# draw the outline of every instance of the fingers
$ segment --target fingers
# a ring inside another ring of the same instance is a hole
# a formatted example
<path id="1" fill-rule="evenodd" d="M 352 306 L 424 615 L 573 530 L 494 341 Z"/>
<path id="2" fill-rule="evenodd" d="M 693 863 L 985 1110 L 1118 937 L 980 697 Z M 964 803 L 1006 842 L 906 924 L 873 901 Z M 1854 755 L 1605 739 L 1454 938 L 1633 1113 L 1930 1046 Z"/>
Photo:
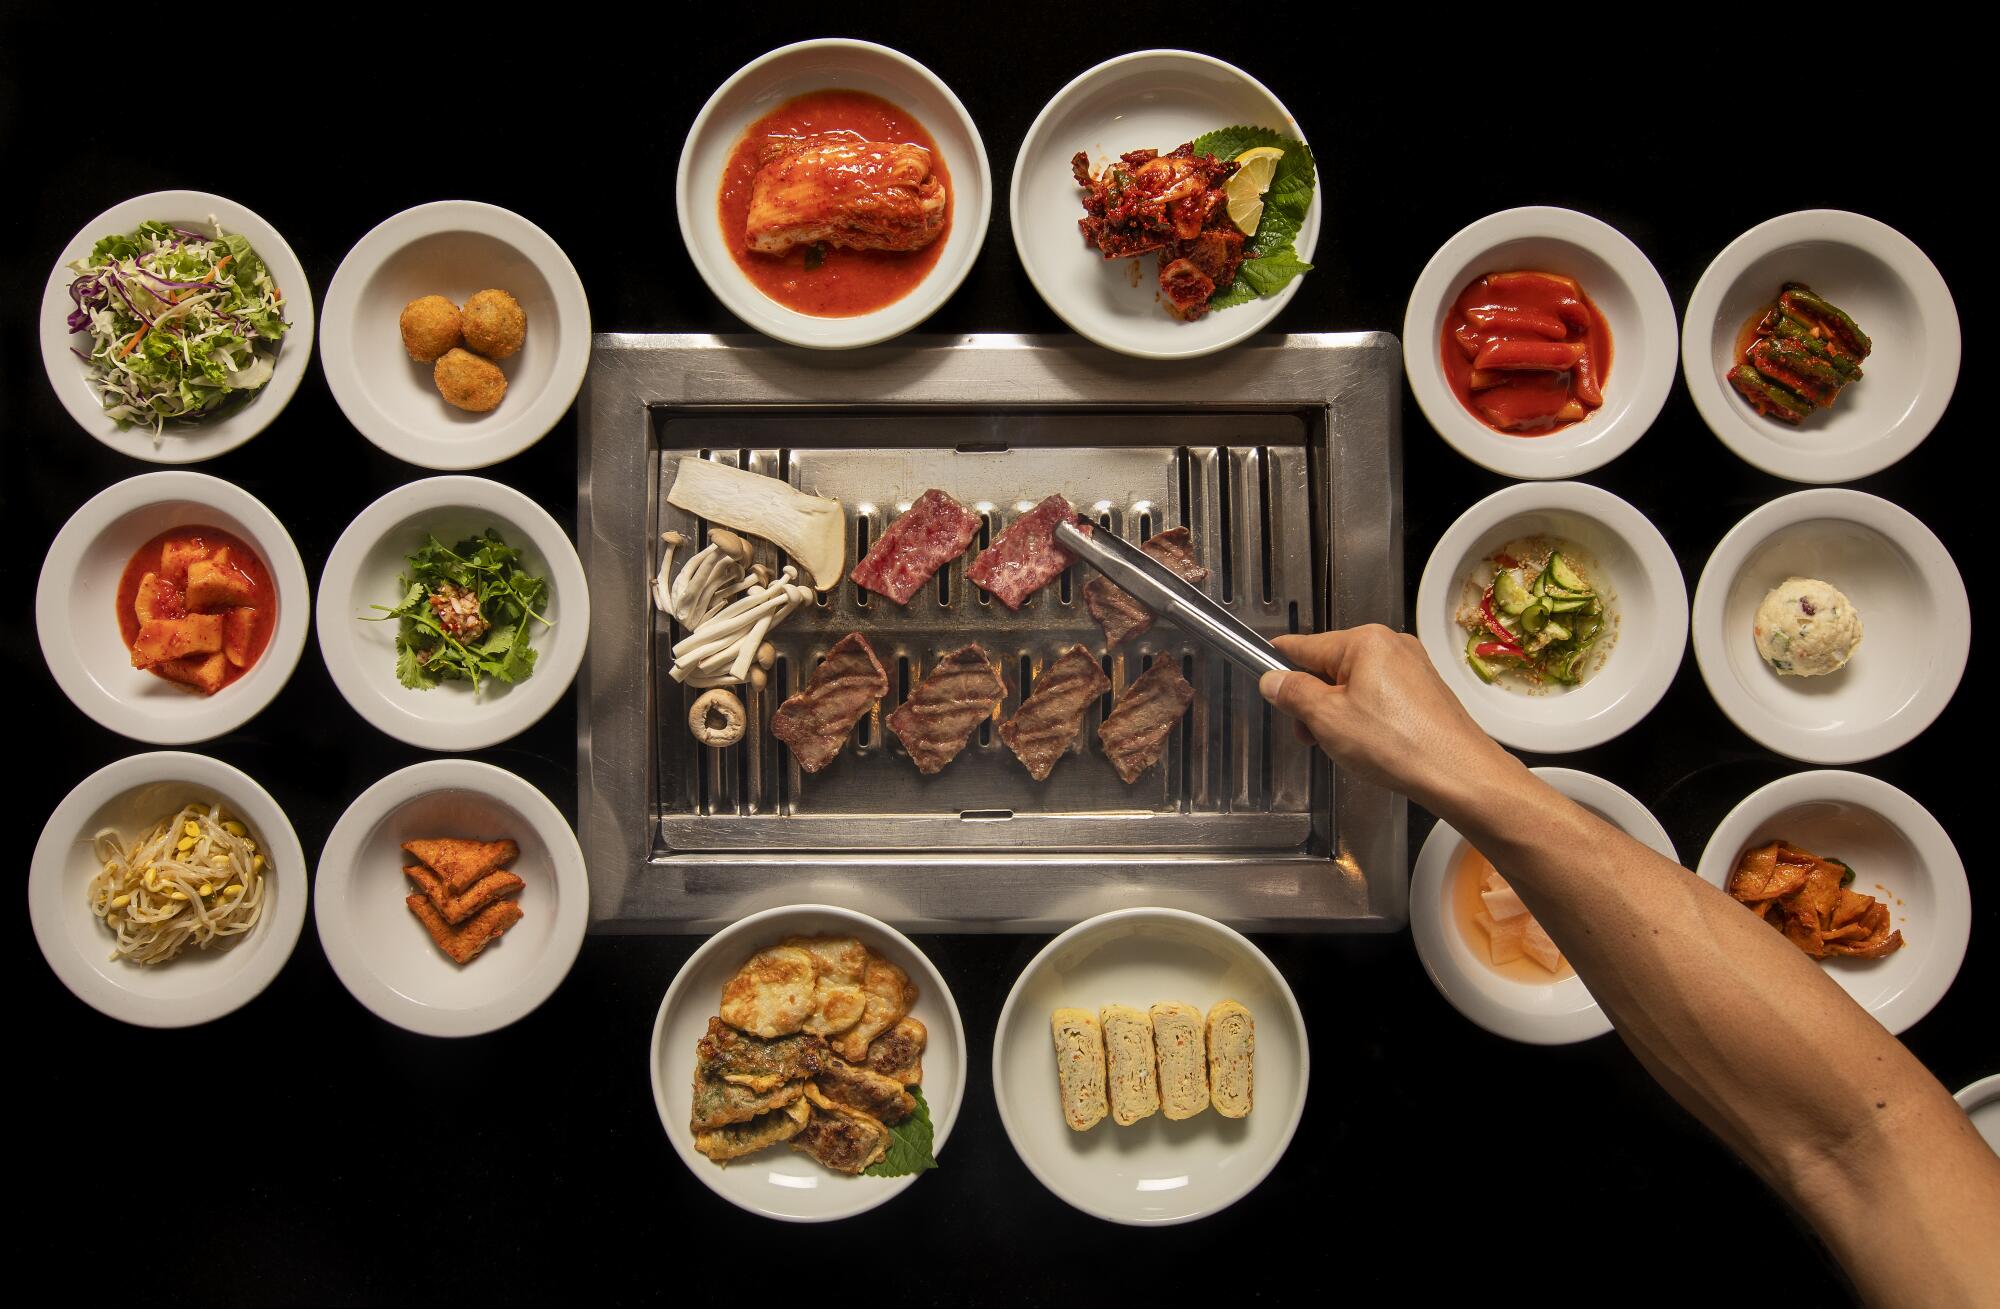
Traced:
<path id="1" fill-rule="evenodd" d="M 1273 643 L 1285 657 L 1295 664 L 1328 679 L 1338 681 L 1346 665 L 1356 633 L 1362 629 L 1292 635 L 1278 635 Z"/>
<path id="2" fill-rule="evenodd" d="M 1267 672 L 1259 680 L 1259 691 L 1273 706 L 1317 734 L 1330 727 L 1329 718 L 1333 703 L 1341 693 L 1340 689 L 1308 673 L 1298 672 Z"/>

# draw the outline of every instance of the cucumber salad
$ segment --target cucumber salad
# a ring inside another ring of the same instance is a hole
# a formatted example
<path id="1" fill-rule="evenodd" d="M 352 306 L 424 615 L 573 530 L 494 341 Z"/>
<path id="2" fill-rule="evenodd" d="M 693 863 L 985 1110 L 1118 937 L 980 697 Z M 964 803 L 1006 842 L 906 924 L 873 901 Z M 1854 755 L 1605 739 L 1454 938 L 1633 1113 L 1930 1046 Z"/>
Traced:
<path id="1" fill-rule="evenodd" d="M 276 346 L 289 324 L 283 319 L 283 297 L 264 262 L 242 235 L 224 232 L 211 220 L 214 234 L 154 221 L 142 222 L 134 232 L 103 237 L 88 258 L 72 262 L 70 332 L 88 337 L 89 349 L 71 348 L 88 366 L 106 412 L 122 428 L 144 424 L 159 438 L 166 423 L 196 421 L 254 394 L 273 377 Z"/>
<path id="2" fill-rule="evenodd" d="M 1604 600 L 1579 567 L 1574 556 L 1557 543 L 1542 542 L 1534 550 L 1496 552 L 1491 558 L 1494 569 L 1475 602 L 1460 611 L 1458 621 L 1470 632 L 1465 649 L 1468 665 L 1484 682 L 1493 683 L 1508 675 L 1533 684 L 1576 685 L 1587 671 L 1590 654 L 1605 629 L 1607 615 Z"/>

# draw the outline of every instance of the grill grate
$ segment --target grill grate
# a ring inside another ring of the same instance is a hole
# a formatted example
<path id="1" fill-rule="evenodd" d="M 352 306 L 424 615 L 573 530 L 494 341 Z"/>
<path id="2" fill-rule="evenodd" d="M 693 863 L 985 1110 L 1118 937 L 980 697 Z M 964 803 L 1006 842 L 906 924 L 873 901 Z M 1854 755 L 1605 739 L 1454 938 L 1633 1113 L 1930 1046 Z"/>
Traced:
<path id="1" fill-rule="evenodd" d="M 655 856 L 704 851 L 1170 851 L 1189 854 L 1308 850 L 1315 843 L 1314 800 L 1327 783 L 1319 756 L 1273 724 L 1252 680 L 1163 621 L 1102 659 L 1116 695 L 1155 659 L 1175 659 L 1197 692 L 1189 713 L 1174 731 L 1161 764 L 1130 787 L 1119 781 L 1095 738 L 1110 696 L 1088 709 L 1079 739 L 1046 782 L 1033 782 L 997 734 L 1047 664 L 1073 643 L 1103 653 L 1103 634 L 1082 600 L 1088 569 L 1080 563 L 1011 613 L 964 578 L 978 549 L 1054 490 L 1102 526 L 1135 542 L 1174 525 L 1190 528 L 1198 557 L 1213 570 L 1205 589 L 1265 635 L 1321 625 L 1326 531 L 1305 426 L 1289 414 L 1243 414 L 1225 446 L 1178 443 L 1172 416 L 1098 414 L 1017 421 L 942 417 L 926 425 L 928 443 L 879 448 L 859 418 L 802 422 L 750 417 L 665 423 L 654 467 L 658 530 L 700 533 L 702 525 L 664 500 L 680 458 L 711 458 L 842 500 L 849 514 L 850 565 L 927 487 L 940 486 L 985 518 L 972 547 L 902 606 L 844 580 L 772 634 L 779 657 L 767 692 L 744 691 L 755 729 L 730 749 L 698 747 L 684 726 L 695 693 L 667 677 L 669 647 L 685 633 L 661 615 L 653 631 L 658 792 Z M 828 648 L 850 629 L 865 633 L 889 672 L 890 691 L 821 774 L 806 775 L 767 730 L 776 703 L 802 686 Z M 954 763 L 934 777 L 921 776 L 883 722 L 940 657 L 975 640 L 993 657 L 1009 690 Z"/>

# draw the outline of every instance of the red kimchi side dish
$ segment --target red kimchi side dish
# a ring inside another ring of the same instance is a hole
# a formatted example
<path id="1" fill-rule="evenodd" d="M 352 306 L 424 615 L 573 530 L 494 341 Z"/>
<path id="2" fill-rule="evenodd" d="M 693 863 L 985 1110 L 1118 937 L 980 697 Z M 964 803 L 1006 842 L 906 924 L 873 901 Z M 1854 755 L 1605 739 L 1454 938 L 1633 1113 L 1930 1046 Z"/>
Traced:
<path id="1" fill-rule="evenodd" d="M 1577 281 L 1566 276 L 1536 271 L 1503 271 L 1486 274 L 1469 284 L 1452 305 L 1442 328 L 1441 355 L 1447 383 L 1467 409 L 1492 429 L 1512 435 L 1542 436 L 1580 421 L 1603 404 L 1603 389 L 1612 363 L 1612 338 L 1607 322 Z"/>
<path id="2" fill-rule="evenodd" d="M 131 651 L 133 666 L 206 695 L 216 693 L 252 667 L 270 640 L 276 617 L 276 592 L 263 562 L 244 542 L 219 528 L 198 526 L 173 529 L 148 541 L 127 561 L 115 599 L 121 639 Z"/>
<path id="3" fill-rule="evenodd" d="M 1781 840 L 1745 851 L 1727 886 L 1730 894 L 1813 958 L 1841 957 L 1882 958 L 1903 946 L 1901 933 L 1891 928 L 1889 907 L 1884 902 L 1849 889 L 1854 872 L 1839 860 L 1822 858 Z"/>

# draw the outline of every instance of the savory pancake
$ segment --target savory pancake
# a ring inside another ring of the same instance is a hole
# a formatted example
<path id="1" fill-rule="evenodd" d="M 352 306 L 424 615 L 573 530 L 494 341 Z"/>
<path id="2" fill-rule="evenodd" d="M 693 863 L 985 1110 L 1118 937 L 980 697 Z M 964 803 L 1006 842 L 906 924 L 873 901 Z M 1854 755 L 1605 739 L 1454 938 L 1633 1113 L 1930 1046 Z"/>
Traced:
<path id="1" fill-rule="evenodd" d="M 891 1028 L 907 1014 L 917 999 L 917 990 L 899 967 L 870 952 L 862 986 L 866 1001 L 864 1013 L 857 1024 L 833 1043 L 837 1052 L 852 1063 L 865 1063 L 869 1045 L 877 1036 Z"/>
<path id="2" fill-rule="evenodd" d="M 869 1115 L 886 1124 L 900 1123 L 915 1111 L 915 1100 L 899 1080 L 847 1062 L 835 1056 L 829 1056 L 825 1066 L 814 1080 L 814 1085 L 831 1101 Z"/>
<path id="3" fill-rule="evenodd" d="M 796 937 L 786 938 L 782 945 L 804 950 L 812 956 L 818 968 L 814 997 L 814 1010 L 803 1023 L 803 1030 L 822 1036 L 831 1036 L 851 1029 L 864 1016 L 866 1000 L 862 987 L 868 956 L 867 948 L 855 938 L 830 936 Z"/>
<path id="4" fill-rule="evenodd" d="M 780 946 L 763 950 L 748 960 L 723 988 L 720 1015 L 729 1024 L 760 1037 L 771 1038 L 800 1031 L 807 1018 L 815 1012 L 815 996 L 818 968 L 812 954 L 796 947 Z"/>
<path id="5" fill-rule="evenodd" d="M 831 1170 L 857 1175 L 884 1157 L 891 1138 L 887 1127 L 871 1116 L 834 1103 L 812 1083 L 806 1085 L 806 1097 L 812 1108 L 810 1119 L 804 1129 L 790 1139 L 793 1148 L 810 1155 Z"/>
<path id="6" fill-rule="evenodd" d="M 920 1020 L 906 1016 L 887 1031 L 881 1034 L 869 1045 L 866 1065 L 873 1071 L 895 1079 L 908 1086 L 922 1081 L 922 1056 L 927 1040 L 927 1032 Z"/>
<path id="7" fill-rule="evenodd" d="M 818 1037 L 800 1034 L 767 1041 L 737 1031 L 720 1018 L 710 1018 L 707 1034 L 698 1041 L 692 1108 L 692 1126 L 698 1131 L 745 1121 L 791 1102 L 801 1094 L 804 1081 L 817 1073 L 829 1056 L 824 1042 Z"/>
<path id="8" fill-rule="evenodd" d="M 801 1096 L 785 1107 L 766 1113 L 746 1122 L 696 1132 L 694 1143 L 699 1152 L 719 1163 L 742 1157 L 795 1137 L 806 1125 L 812 1113 L 810 1104 Z"/>

